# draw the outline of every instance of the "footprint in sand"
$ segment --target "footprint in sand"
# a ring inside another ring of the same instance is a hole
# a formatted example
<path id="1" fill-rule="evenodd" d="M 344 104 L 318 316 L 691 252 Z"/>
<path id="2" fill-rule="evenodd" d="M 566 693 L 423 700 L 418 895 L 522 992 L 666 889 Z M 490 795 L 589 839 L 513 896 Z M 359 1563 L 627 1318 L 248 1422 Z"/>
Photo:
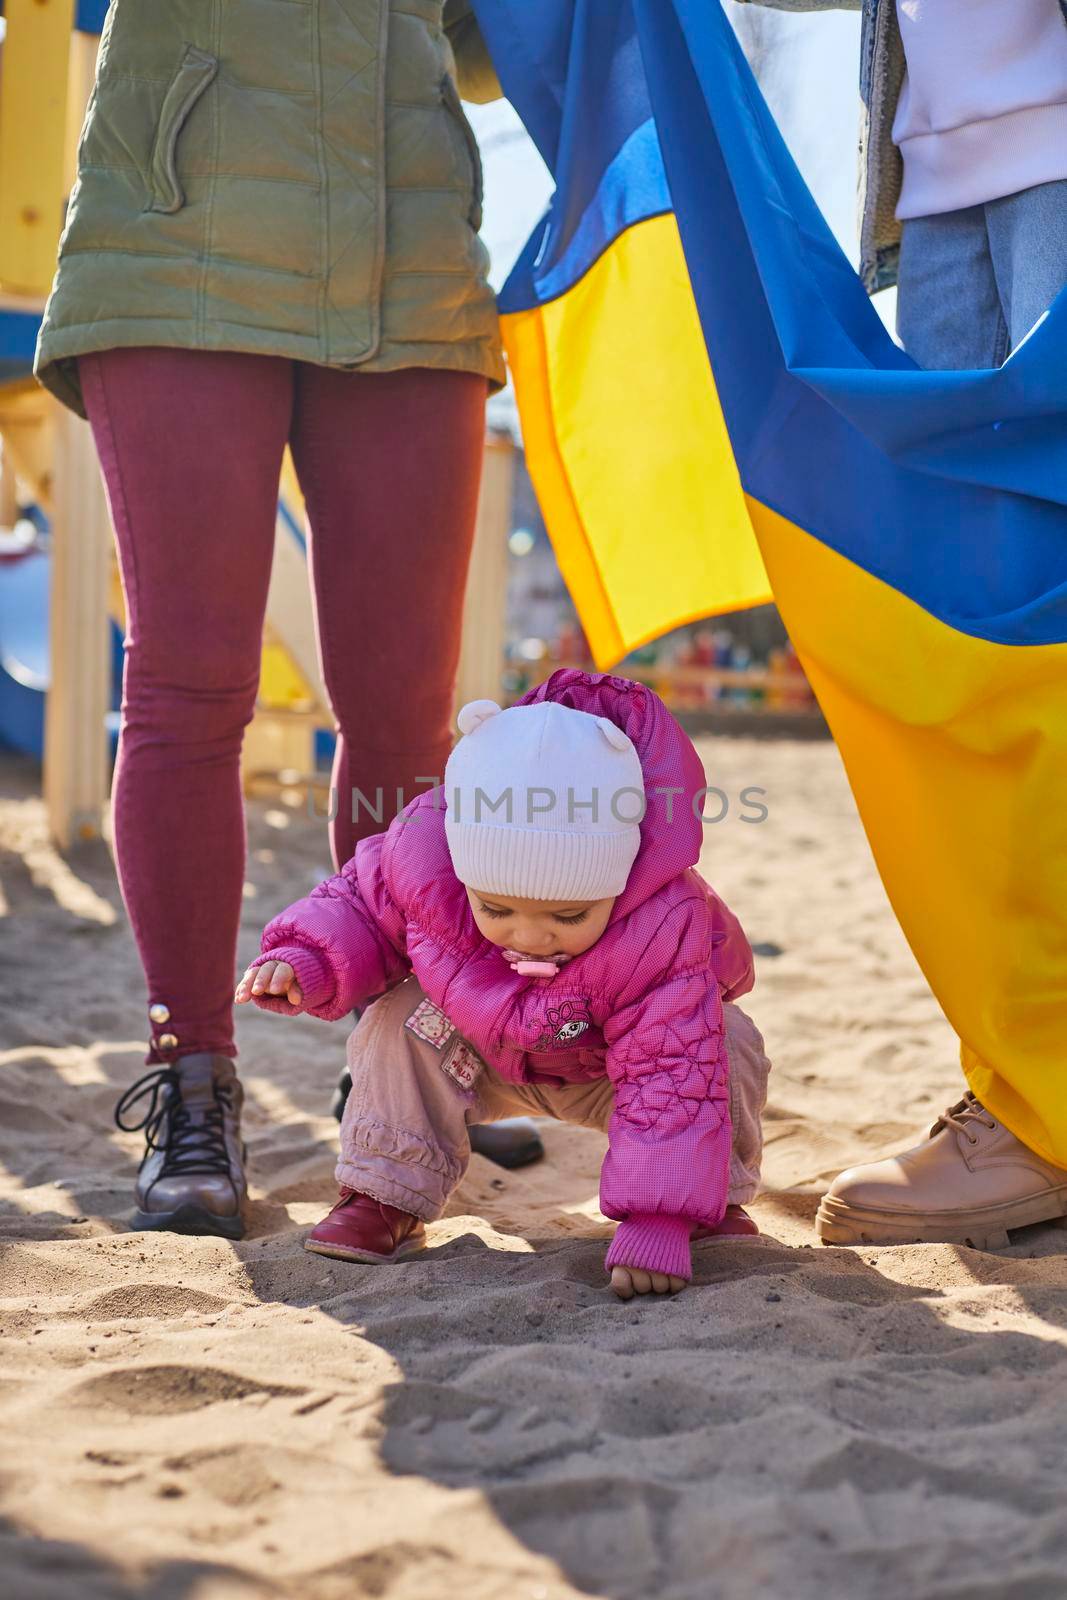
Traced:
<path id="1" fill-rule="evenodd" d="M 308 1393 L 306 1388 L 260 1382 L 223 1369 L 209 1366 L 159 1365 L 123 1368 L 96 1375 L 77 1385 L 63 1397 L 63 1405 L 69 1408 L 116 1411 L 132 1416 L 182 1414 L 227 1401 L 240 1400 L 255 1395 L 271 1398 L 297 1397 Z"/>
<path id="2" fill-rule="evenodd" d="M 182 1482 L 187 1474 L 203 1490 L 221 1503 L 235 1509 L 242 1509 L 283 1492 L 297 1480 L 308 1463 L 298 1452 L 239 1445 L 220 1449 L 202 1448 L 165 1459 L 162 1464 L 163 1471 L 180 1480 L 178 1484 L 164 1483 L 160 1492 L 170 1488 L 185 1492 Z"/>

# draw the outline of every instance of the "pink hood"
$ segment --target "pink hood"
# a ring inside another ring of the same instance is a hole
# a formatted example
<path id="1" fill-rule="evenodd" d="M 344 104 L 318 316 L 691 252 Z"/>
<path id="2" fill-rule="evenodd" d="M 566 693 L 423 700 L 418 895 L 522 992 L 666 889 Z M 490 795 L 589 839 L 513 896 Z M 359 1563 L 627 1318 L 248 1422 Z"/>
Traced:
<path id="1" fill-rule="evenodd" d="M 290 961 L 302 986 L 303 1006 L 259 997 L 261 1008 L 338 1020 L 414 972 L 433 1002 L 501 1075 L 524 1081 L 582 1080 L 608 1074 L 615 1084 L 615 1107 L 601 1182 L 601 1208 L 622 1222 L 608 1259 L 687 1276 L 691 1225 L 718 1223 L 725 1207 L 730 1143 L 722 1001 L 746 993 L 753 983 L 751 950 L 738 921 L 695 870 L 703 830 L 693 805 L 706 780 L 692 743 L 652 690 L 623 678 L 562 668 L 518 703 L 548 699 L 611 719 L 631 737 L 643 766 L 647 806 L 639 852 L 602 938 L 550 978 L 520 977 L 476 928 L 463 888 L 453 872 L 444 832 L 444 789 L 420 796 L 381 835 L 362 841 L 342 871 L 270 921 L 262 937 L 262 957 Z"/>

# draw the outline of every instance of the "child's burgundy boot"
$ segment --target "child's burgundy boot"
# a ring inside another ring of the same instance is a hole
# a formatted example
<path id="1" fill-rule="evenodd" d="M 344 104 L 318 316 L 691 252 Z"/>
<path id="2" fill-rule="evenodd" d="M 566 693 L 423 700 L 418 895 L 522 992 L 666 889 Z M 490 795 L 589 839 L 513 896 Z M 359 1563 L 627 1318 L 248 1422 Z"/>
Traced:
<path id="1" fill-rule="evenodd" d="M 305 1248 L 312 1252 L 344 1260 L 372 1264 L 386 1264 L 399 1261 L 422 1250 L 427 1245 L 423 1220 L 363 1194 L 342 1187 L 341 1198 L 328 1215 L 311 1231 L 305 1242 Z"/>
<path id="2" fill-rule="evenodd" d="M 739 1205 L 728 1205 L 723 1218 L 720 1223 L 713 1227 L 697 1226 L 691 1234 L 691 1242 L 695 1243 L 711 1239 L 759 1236 L 760 1231 L 756 1221 Z"/>

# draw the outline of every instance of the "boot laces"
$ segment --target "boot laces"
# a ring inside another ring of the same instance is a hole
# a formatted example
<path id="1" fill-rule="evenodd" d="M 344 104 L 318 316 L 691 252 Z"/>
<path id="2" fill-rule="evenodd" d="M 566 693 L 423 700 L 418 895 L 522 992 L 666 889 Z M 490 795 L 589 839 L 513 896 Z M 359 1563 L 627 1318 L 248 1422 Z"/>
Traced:
<path id="1" fill-rule="evenodd" d="M 991 1130 L 997 1128 L 996 1120 L 971 1091 L 967 1091 L 962 1099 L 950 1108 L 943 1112 L 934 1131 L 948 1126 L 963 1134 L 972 1145 L 978 1142 L 970 1124 L 976 1121 Z"/>
<path id="2" fill-rule="evenodd" d="M 213 1089 L 215 1104 L 202 1109 L 195 1121 L 182 1100 L 180 1075 L 173 1067 L 165 1067 L 140 1077 L 120 1098 L 114 1113 L 116 1125 L 124 1132 L 145 1131 L 146 1149 L 141 1165 L 156 1151 L 164 1155 L 161 1177 L 181 1176 L 194 1173 L 230 1175 L 230 1163 L 225 1141 L 224 1112 L 233 1108 L 233 1090 L 230 1084 L 214 1084 Z M 140 1121 L 128 1121 L 123 1118 L 141 1101 L 146 1099 L 148 1104 Z"/>

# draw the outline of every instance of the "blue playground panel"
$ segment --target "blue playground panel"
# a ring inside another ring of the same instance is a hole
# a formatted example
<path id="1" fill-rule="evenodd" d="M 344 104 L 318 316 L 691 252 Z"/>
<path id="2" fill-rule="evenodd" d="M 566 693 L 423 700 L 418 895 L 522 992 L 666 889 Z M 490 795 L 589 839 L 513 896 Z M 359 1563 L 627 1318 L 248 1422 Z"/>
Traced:
<path id="1" fill-rule="evenodd" d="M 0 558 L 0 747 L 13 749 L 43 760 L 45 698 L 50 681 L 49 632 L 50 559 L 44 551 L 34 548 L 21 556 Z M 121 630 L 112 618 L 110 625 L 112 660 L 110 709 L 106 716 L 111 762 L 117 754 L 119 712 L 124 658 Z M 313 757 L 316 770 L 330 770 L 333 761 L 336 741 L 333 729 L 315 728 Z"/>
<path id="2" fill-rule="evenodd" d="M 32 364 L 41 317 L 36 311 L 5 309 L 0 312 L 0 360 L 18 362 L 25 366 Z"/>
<path id="3" fill-rule="evenodd" d="M 48 644 L 47 611 L 50 561 L 42 553 L 34 552 L 0 562 L 0 742 L 29 754 L 40 756 L 43 744 L 43 716 L 48 677 Z"/>
<path id="4" fill-rule="evenodd" d="M 332 729 L 316 728 L 314 735 L 314 761 L 316 770 L 331 769 L 335 752 L 336 736 Z"/>
<path id="5" fill-rule="evenodd" d="M 75 18 L 75 27 L 77 31 L 98 35 L 102 30 L 103 24 L 110 0 L 78 0 Z M 0 17 L 4 14 L 3 0 L 0 0 Z"/>
<path id="6" fill-rule="evenodd" d="M 102 30 L 104 19 L 108 8 L 109 0 L 80 0 L 77 7 L 75 27 L 79 31 L 98 35 Z"/>
<path id="7" fill-rule="evenodd" d="M 32 369 L 40 318 L 37 312 L 0 309 L 0 384 L 29 376 Z"/>
<path id="8" fill-rule="evenodd" d="M 42 550 L 31 550 L 20 556 L 0 558 L 0 745 L 43 760 L 45 698 L 50 681 L 49 632 L 50 558 Z M 111 620 L 112 672 L 110 711 L 106 719 L 112 762 L 116 754 L 123 659 L 122 634 Z"/>

